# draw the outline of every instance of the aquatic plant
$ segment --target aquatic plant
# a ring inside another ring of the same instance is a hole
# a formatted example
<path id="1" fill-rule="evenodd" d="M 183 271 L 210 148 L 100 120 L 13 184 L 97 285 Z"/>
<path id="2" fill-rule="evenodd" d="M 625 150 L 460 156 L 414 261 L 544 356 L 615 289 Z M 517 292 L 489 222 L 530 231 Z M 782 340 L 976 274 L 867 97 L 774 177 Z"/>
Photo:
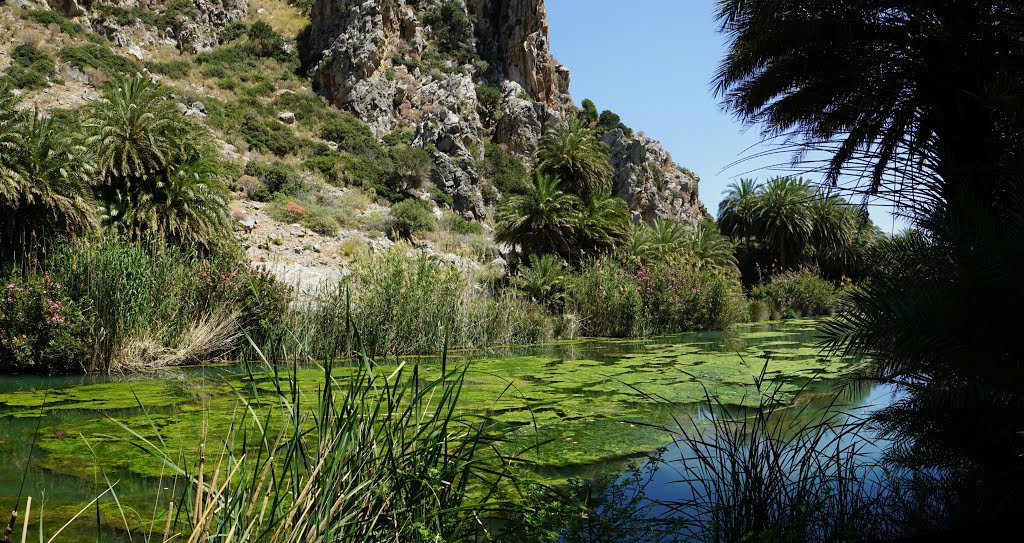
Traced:
<path id="1" fill-rule="evenodd" d="M 705 389 L 704 409 L 699 416 L 674 420 L 673 432 L 680 457 L 663 466 L 680 474 L 676 484 L 687 485 L 689 497 L 660 501 L 667 511 L 662 519 L 693 540 L 709 542 L 760 541 L 826 542 L 856 540 L 885 540 L 901 533 L 900 517 L 902 494 L 898 477 L 888 472 L 870 452 L 873 439 L 862 417 L 836 406 L 841 394 L 834 394 L 828 405 L 816 407 L 811 403 L 792 405 L 782 392 L 786 381 L 766 378 L 770 361 L 766 361 L 753 382 L 758 401 L 748 412 L 731 408 Z"/>

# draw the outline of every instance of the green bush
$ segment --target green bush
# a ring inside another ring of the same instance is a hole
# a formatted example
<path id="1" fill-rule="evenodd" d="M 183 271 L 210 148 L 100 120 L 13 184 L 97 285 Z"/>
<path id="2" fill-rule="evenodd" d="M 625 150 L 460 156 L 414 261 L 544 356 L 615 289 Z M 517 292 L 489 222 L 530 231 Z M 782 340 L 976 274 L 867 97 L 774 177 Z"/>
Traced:
<path id="1" fill-rule="evenodd" d="M 582 335 L 592 337 L 629 337 L 644 334 L 645 318 L 643 301 L 638 291 L 637 283 L 633 275 L 614 259 L 602 258 L 588 263 L 569 279 L 567 292 L 568 308 L 580 318 Z"/>
<path id="2" fill-rule="evenodd" d="M 786 272 L 775 275 L 767 282 L 757 285 L 752 289 L 751 297 L 756 300 L 761 300 L 767 304 L 772 318 L 789 318 L 832 314 L 835 311 L 838 299 L 837 291 L 834 285 L 821 277 L 816 271 L 808 270 Z"/>
<path id="3" fill-rule="evenodd" d="M 745 302 L 738 279 L 723 271 L 707 267 L 699 267 L 689 262 L 676 260 L 640 267 L 634 275 L 639 293 L 649 322 L 649 331 L 656 333 L 675 333 L 694 330 L 717 329 L 725 328 L 742 319 L 746 313 Z"/>
<path id="4" fill-rule="evenodd" d="M 527 169 L 521 161 L 493 142 L 486 142 L 484 149 L 484 161 L 481 167 L 481 173 L 493 182 L 494 186 L 504 194 L 524 194 L 528 192 L 530 185 L 530 175 Z"/>
<path id="5" fill-rule="evenodd" d="M 581 118 L 586 125 L 596 125 L 599 120 L 599 114 L 595 104 L 589 99 L 584 99 L 581 104 L 582 108 L 580 112 Z"/>
<path id="6" fill-rule="evenodd" d="M 301 191 L 306 185 L 297 172 L 291 167 L 280 162 L 268 163 L 263 163 L 251 161 L 246 165 L 244 173 L 257 178 L 262 182 L 262 188 L 251 196 L 258 201 L 270 201 L 275 194 L 294 195 Z"/>
<path id="7" fill-rule="evenodd" d="M 441 51 L 446 54 L 454 55 L 462 62 L 469 60 L 475 55 L 475 39 L 473 33 L 473 22 L 462 3 L 454 0 L 445 0 L 424 15 L 424 22 L 432 28 L 432 35 L 436 40 Z"/>
<path id="8" fill-rule="evenodd" d="M 444 222 L 445 226 L 449 231 L 460 234 L 479 235 L 484 233 L 483 227 L 479 223 L 465 219 L 453 213 L 446 212 L 444 216 Z"/>
<path id="9" fill-rule="evenodd" d="M 383 150 L 377 141 L 369 127 L 353 115 L 347 113 L 343 113 L 333 119 L 322 128 L 320 134 L 323 139 L 337 143 L 340 149 L 355 154 L 373 155 L 382 154 Z"/>
<path id="10" fill-rule="evenodd" d="M 270 153 L 282 157 L 293 153 L 298 149 L 299 144 L 291 130 L 275 119 L 267 119 L 254 112 L 247 112 L 240 129 L 243 139 L 254 149 Z"/>
<path id="11" fill-rule="evenodd" d="M 70 36 L 76 36 L 82 32 L 81 27 L 69 20 L 58 12 L 49 10 L 31 10 L 23 12 L 23 16 L 27 19 L 42 25 L 56 24 L 62 32 Z"/>
<path id="12" fill-rule="evenodd" d="M 65 46 L 59 53 L 61 60 L 79 68 L 93 68 L 101 71 L 109 76 L 128 75 L 138 72 L 139 67 L 134 61 L 113 52 L 106 46 L 95 44 Z"/>
<path id="13" fill-rule="evenodd" d="M 633 134 L 633 130 L 621 122 L 620 116 L 609 110 L 605 110 L 601 112 L 598 120 L 597 129 L 599 132 L 604 133 L 617 128 L 622 130 L 626 136 L 630 136 Z"/>
<path id="14" fill-rule="evenodd" d="M 305 201 L 292 198 L 279 194 L 269 209 L 270 215 L 283 222 L 293 222 L 298 223 L 321 235 L 330 236 L 336 235 L 341 225 L 340 221 L 344 219 L 344 215 L 341 211 Z"/>
<path id="15" fill-rule="evenodd" d="M 303 167 L 307 170 L 313 172 L 317 172 L 325 176 L 328 180 L 332 180 L 337 166 L 342 159 L 342 155 L 338 153 L 330 153 L 328 154 L 320 154 L 312 156 L 303 161 Z"/>
<path id="16" fill-rule="evenodd" d="M 255 56 L 263 58 L 272 58 L 281 55 L 284 47 L 285 39 L 265 21 L 257 20 L 250 24 L 246 31 L 249 51 Z"/>
<path id="17" fill-rule="evenodd" d="M 13 279 L 4 282 L 4 287 L 0 292 L 0 371 L 7 372 L 23 371 L 47 373 L 87 370 L 84 364 L 88 357 L 88 342 L 91 323 L 73 297 L 56 281 L 47 275 L 31 277 L 27 280 Z"/>
<path id="18" fill-rule="evenodd" d="M 422 187 L 429 179 L 435 163 L 429 152 L 422 148 L 408 145 L 400 145 L 389 150 L 391 161 L 392 171 L 383 181 L 391 189 L 397 192 L 408 192 L 409 190 Z"/>
<path id="19" fill-rule="evenodd" d="M 436 220 L 429 206 L 425 201 L 414 198 L 410 198 L 394 204 L 391 208 L 391 228 L 397 237 L 408 239 L 415 233 L 434 230 Z"/>
<path id="20" fill-rule="evenodd" d="M 54 73 L 55 65 L 52 59 L 48 53 L 29 44 L 22 44 L 15 47 L 11 54 L 11 62 L 5 73 L 14 88 L 37 89 L 45 87 Z"/>
<path id="21" fill-rule="evenodd" d="M 498 119 L 499 108 L 502 97 L 500 90 L 493 86 L 485 84 L 479 84 L 475 89 L 482 116 L 487 120 L 492 122 Z"/>
<path id="22" fill-rule="evenodd" d="M 184 78 L 188 76 L 192 65 L 189 61 L 183 60 L 173 60 L 166 62 L 160 62 L 150 61 L 145 63 L 146 68 L 151 72 L 167 76 L 176 79 Z"/>

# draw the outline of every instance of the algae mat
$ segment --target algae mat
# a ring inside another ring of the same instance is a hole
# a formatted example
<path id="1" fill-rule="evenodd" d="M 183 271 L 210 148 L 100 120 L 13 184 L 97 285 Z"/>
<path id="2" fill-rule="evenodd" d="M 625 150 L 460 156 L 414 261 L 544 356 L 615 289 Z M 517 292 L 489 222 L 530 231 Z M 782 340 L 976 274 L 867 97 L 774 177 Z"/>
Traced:
<path id="1" fill-rule="evenodd" d="M 458 354 L 449 358 L 448 364 L 468 366 L 460 404 L 464 412 L 486 416 L 510 438 L 504 445 L 509 451 L 529 449 L 526 455 L 542 471 L 568 477 L 590 466 L 651 452 L 670 441 L 671 435 L 658 427 L 679 417 L 695 416 L 706 392 L 716 395 L 724 404 L 745 405 L 759 401 L 751 384 L 767 360 L 767 376 L 785 379 L 784 390 L 794 391 L 810 382 L 819 395 L 856 366 L 856 362 L 820 356 L 812 320 L 739 327 L 729 332 L 699 333 L 643 340 L 594 340 Z M 55 503 L 82 501 L 94 496 L 102 471 L 108 476 L 125 482 L 122 495 L 143 501 L 157 486 L 165 467 L 137 446 L 139 439 L 123 429 L 122 424 L 146 439 L 163 441 L 165 449 L 185 461 L 196 457 L 200 436 L 206 435 L 208 444 L 252 423 L 241 399 L 272 398 L 272 376 L 235 366 L 183 370 L 132 380 L 82 383 L 80 379 L 0 379 L 0 454 L 15 460 L 0 468 L 0 499 L 16 495 L 25 466 L 30 467 L 26 492 L 36 495 L 44 488 Z M 312 367 L 296 370 L 298 387 L 313 399 L 324 378 L 320 369 Z M 432 358 L 407 359 L 406 363 L 418 363 L 426 379 L 440 375 L 439 361 Z M 28 457 L 34 435 L 37 451 Z"/>

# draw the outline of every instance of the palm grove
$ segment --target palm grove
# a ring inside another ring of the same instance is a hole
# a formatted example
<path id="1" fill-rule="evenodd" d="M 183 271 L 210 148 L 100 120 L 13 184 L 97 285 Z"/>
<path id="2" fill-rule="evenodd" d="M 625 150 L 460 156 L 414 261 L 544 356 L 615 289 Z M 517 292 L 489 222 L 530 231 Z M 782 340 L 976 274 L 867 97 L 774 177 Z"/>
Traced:
<path id="1" fill-rule="evenodd" d="M 17 272 L 8 285 L 14 290 L 0 326 L 13 368 L 53 371 L 123 368 L 201 361 L 222 356 L 245 356 L 243 333 L 263 343 L 276 337 L 296 336 L 295 326 L 307 326 L 310 315 L 283 316 L 292 294 L 272 276 L 242 263 L 227 210 L 228 186 L 239 175 L 239 167 L 221 158 L 208 129 L 175 111 L 167 89 L 141 76 L 119 78 L 77 115 L 61 111 L 56 118 L 18 108 L 11 93 L 2 93 L 3 188 L 3 257 Z M 612 169 L 601 133 L 626 127 L 593 114 L 589 100 L 577 116 L 551 125 L 539 143 L 532 177 L 512 158 L 502 172 L 511 179 L 494 212 L 495 240 L 519 251 L 518 273 L 489 287 L 480 303 L 500 313 L 518 315 L 516 322 L 488 319 L 515 332 L 479 334 L 466 332 L 465 346 L 497 341 L 535 341 L 551 337 L 640 335 L 726 327 L 740 320 L 829 313 L 835 309 L 839 284 L 863 274 L 864 253 L 877 236 L 857 209 L 799 179 L 774 178 L 762 186 L 741 180 L 721 206 L 719 218 L 725 237 L 712 217 L 694 226 L 663 219 L 634 225 L 625 201 L 612 195 Z M 378 298 L 395 296 L 364 278 L 388 276 L 371 270 L 373 261 L 350 283 L 362 308 L 381 308 Z M 409 239 L 419 228 L 406 217 L 423 209 L 406 187 L 406 200 L 392 206 L 395 239 Z M 380 345 L 381 353 L 428 349 L 433 342 L 420 339 Z M 406 306 L 384 314 L 380 327 L 395 329 L 405 326 L 399 316 L 417 312 Z M 460 320 L 454 290 L 439 306 L 453 308 L 437 318 Z M 426 283 L 448 284 L 449 274 L 432 267 Z M 181 307 L 163 307 L 160 294 L 175 293 Z M 391 262 L 406 274 L 416 268 Z M 380 320 L 367 309 L 366 320 Z M 236 328 L 214 323 L 237 322 Z"/>

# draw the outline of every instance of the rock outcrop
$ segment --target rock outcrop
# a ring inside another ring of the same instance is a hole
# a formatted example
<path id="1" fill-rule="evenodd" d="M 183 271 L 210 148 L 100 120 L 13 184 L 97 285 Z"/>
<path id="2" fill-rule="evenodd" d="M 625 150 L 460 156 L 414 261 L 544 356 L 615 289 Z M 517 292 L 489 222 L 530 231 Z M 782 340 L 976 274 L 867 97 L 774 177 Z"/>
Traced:
<path id="1" fill-rule="evenodd" d="M 138 48 L 160 43 L 174 46 L 180 50 L 192 53 L 208 50 L 220 43 L 221 31 L 233 21 L 244 19 L 248 11 L 248 0 L 192 0 L 192 6 L 175 5 L 172 12 L 170 0 L 131 0 L 115 2 L 96 0 L 47 0 L 50 8 L 103 36 L 119 47 Z M 124 14 L 147 14 L 141 18 Z"/>
<path id="2" fill-rule="evenodd" d="M 416 145 L 435 149 L 436 183 L 454 199 L 456 211 L 468 218 L 480 219 L 485 216 L 479 176 L 473 165 L 482 157 L 483 142 L 493 141 L 529 163 L 539 140 L 548 125 L 577 111 L 568 92 L 570 72 L 552 58 L 544 0 L 346 0 L 318 0 L 314 3 L 308 55 L 314 87 L 334 104 L 359 116 L 379 137 L 397 129 L 413 129 Z M 698 178 L 675 164 L 658 142 L 613 130 L 604 136 L 613 157 L 615 193 L 626 200 L 639 218 L 647 221 L 659 215 L 694 223 L 707 213 L 696 197 Z M 494 112 L 485 112 L 477 95 L 479 84 L 497 88 L 502 96 Z M 460 38 L 474 44 L 475 55 L 452 45 L 452 34 L 468 25 L 473 29 Z"/>
<path id="3" fill-rule="evenodd" d="M 703 204 L 699 201 L 697 190 L 699 179 L 693 172 L 678 165 L 660 143 L 641 135 L 625 135 L 621 129 L 614 129 L 605 134 L 603 141 L 610 149 L 610 160 L 614 168 L 613 183 L 613 194 L 626 201 L 633 214 L 634 222 L 649 221 L 657 217 L 668 218 L 691 224 L 699 223 L 708 213 Z"/>

